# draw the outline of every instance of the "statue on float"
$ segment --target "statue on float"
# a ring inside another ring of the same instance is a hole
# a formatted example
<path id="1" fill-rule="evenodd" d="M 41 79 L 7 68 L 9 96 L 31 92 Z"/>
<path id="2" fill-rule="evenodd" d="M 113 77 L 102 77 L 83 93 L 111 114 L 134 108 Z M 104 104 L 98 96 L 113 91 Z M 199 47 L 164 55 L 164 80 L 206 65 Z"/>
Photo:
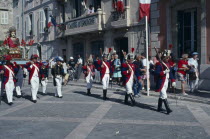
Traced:
<path id="1" fill-rule="evenodd" d="M 20 48 L 20 42 L 18 38 L 16 36 L 16 31 L 15 27 L 10 27 L 9 30 L 8 34 L 9 32 L 9 34 L 7 38 L 5 40 L 3 44 L 4 47 L 8 49 L 9 49 L 9 50 L 8 54 L 11 55 L 12 58 L 22 58 L 22 52 Z"/>

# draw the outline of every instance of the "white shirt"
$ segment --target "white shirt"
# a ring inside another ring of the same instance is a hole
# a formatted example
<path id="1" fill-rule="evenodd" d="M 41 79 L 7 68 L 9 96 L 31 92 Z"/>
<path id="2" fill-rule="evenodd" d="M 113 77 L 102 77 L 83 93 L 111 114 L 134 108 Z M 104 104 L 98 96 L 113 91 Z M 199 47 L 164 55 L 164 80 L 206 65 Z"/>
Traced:
<path id="1" fill-rule="evenodd" d="M 91 9 L 93 10 L 89 9 L 88 10 L 88 14 L 90 14 L 94 13 L 94 8 Z"/>
<path id="2" fill-rule="evenodd" d="M 146 58 L 144 59 L 142 59 L 143 66 L 146 67 L 147 67 L 147 60 L 148 62 L 148 68 L 150 63 Z"/>
<path id="3" fill-rule="evenodd" d="M 66 63 L 63 63 L 63 67 L 65 75 L 67 72 L 67 67 Z"/>
<path id="4" fill-rule="evenodd" d="M 191 58 L 188 60 L 188 65 L 192 66 L 193 65 L 197 70 L 198 68 L 198 64 L 197 59 Z"/>
<path id="5" fill-rule="evenodd" d="M 83 62 L 82 58 L 79 58 L 77 62 L 77 63 L 82 64 L 83 64 Z"/>

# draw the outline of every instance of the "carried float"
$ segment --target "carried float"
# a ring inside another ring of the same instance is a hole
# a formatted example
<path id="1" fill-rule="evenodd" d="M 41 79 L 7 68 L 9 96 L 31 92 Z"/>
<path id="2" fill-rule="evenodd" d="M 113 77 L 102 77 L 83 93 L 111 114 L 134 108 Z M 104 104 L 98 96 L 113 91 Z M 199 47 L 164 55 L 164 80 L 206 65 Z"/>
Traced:
<path id="1" fill-rule="evenodd" d="M 27 63 L 29 59 L 28 58 L 28 53 L 30 49 L 34 42 L 35 41 L 31 40 L 27 43 L 22 39 L 21 44 L 19 38 L 16 37 L 16 31 L 15 27 L 10 27 L 8 33 L 9 34 L 6 38 L 3 43 L 0 47 L 0 60 L 3 55 L 9 55 L 11 56 L 13 60 L 11 61 L 15 62 L 20 65 L 23 65 Z"/>

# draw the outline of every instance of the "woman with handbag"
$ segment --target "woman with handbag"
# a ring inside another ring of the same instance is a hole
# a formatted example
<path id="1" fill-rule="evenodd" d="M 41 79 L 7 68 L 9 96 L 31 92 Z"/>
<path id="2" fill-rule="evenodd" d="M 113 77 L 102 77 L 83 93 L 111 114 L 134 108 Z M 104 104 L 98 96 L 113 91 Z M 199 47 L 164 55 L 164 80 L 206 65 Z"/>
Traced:
<path id="1" fill-rule="evenodd" d="M 188 61 L 188 65 L 192 68 L 189 70 L 189 80 L 190 88 L 190 92 L 193 93 L 196 91 L 197 91 L 198 87 L 198 79 L 199 81 L 198 74 L 199 76 L 198 69 L 198 64 L 197 60 L 198 54 L 197 52 L 193 52 L 192 55 L 192 59 L 191 57 Z"/>

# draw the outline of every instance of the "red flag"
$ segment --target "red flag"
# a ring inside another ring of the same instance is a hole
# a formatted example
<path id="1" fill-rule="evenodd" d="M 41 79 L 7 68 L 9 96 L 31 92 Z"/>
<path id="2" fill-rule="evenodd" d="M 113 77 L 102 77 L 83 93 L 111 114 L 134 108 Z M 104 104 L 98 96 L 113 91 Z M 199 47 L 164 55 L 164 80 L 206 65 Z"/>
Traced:
<path id="1" fill-rule="evenodd" d="M 117 11 L 120 12 L 124 12 L 124 5 L 123 0 L 117 0 Z"/>
<path id="2" fill-rule="evenodd" d="M 150 17 L 150 10 L 151 0 L 139 0 L 139 21 L 145 16 L 149 17 L 148 18 L 149 21 Z"/>

